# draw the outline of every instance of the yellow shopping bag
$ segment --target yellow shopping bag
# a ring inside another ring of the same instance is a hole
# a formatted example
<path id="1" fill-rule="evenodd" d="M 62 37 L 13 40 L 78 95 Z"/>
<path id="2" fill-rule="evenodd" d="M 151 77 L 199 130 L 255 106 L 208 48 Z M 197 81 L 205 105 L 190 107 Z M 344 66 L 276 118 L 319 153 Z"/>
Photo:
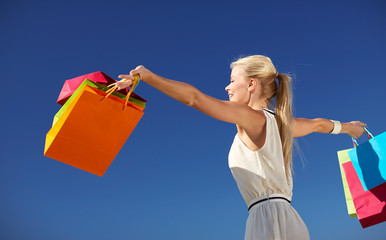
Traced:
<path id="1" fill-rule="evenodd" d="M 344 191 L 348 212 L 351 217 L 357 217 L 357 215 L 353 201 L 348 185 L 343 167 L 342 165 L 345 163 L 350 161 L 350 156 L 349 158 L 348 151 L 352 150 L 350 149 L 346 149 L 348 150 L 344 150 L 338 151 L 338 153 L 339 165 L 342 179 Z"/>

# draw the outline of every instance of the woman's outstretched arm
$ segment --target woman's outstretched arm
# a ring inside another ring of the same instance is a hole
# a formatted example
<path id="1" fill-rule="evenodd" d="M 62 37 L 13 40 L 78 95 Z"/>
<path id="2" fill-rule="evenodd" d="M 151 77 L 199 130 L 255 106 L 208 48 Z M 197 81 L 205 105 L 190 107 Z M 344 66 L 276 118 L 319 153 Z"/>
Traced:
<path id="1" fill-rule="evenodd" d="M 138 66 L 136 69 L 131 71 L 129 75 L 120 75 L 119 78 L 124 78 L 128 80 L 128 83 L 117 86 L 123 88 L 131 85 L 135 74 L 139 74 L 141 79 L 148 84 L 169 96 L 210 116 L 220 120 L 236 124 L 238 125 L 248 132 L 253 132 L 255 135 L 264 130 L 265 118 L 264 113 L 255 111 L 245 104 L 219 100 L 203 93 L 193 86 L 185 83 L 164 78 L 150 71 L 142 66 Z"/>
<path id="2" fill-rule="evenodd" d="M 299 137 L 307 135 L 314 132 L 321 133 L 331 133 L 334 128 L 334 123 L 327 119 L 320 118 L 312 119 L 298 118 L 294 118 L 292 123 L 293 129 L 293 133 L 294 137 Z M 351 121 L 353 122 L 341 123 L 342 127 L 340 133 L 345 133 L 349 135 L 354 138 L 359 138 L 365 131 L 363 127 L 368 126 L 364 123 L 359 121 Z"/>

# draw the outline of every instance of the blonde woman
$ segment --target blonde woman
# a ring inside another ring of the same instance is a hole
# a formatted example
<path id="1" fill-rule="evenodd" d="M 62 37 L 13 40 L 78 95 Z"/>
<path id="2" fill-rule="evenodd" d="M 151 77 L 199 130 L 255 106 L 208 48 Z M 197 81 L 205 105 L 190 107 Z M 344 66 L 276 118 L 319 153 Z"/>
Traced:
<path id="1" fill-rule="evenodd" d="M 229 96 L 229 101 L 222 101 L 204 94 L 191 85 L 184 83 L 167 79 L 153 73 L 141 65 L 130 72 L 130 75 L 119 75 L 125 79 L 117 84 L 120 89 L 130 86 L 134 79 L 134 75 L 138 74 L 143 81 L 173 98 L 206 114 L 219 120 L 235 124 L 238 129 L 229 153 L 229 166 L 248 208 L 249 214 L 246 225 L 245 240 L 252 240 L 289 239 L 298 240 L 309 239 L 308 229 L 296 211 L 290 204 L 292 196 L 292 145 L 293 137 L 300 137 L 314 132 L 325 133 L 346 133 L 353 137 L 357 138 L 363 134 L 365 124 L 357 121 L 346 123 L 319 118 L 315 119 L 293 118 L 291 107 L 292 106 L 291 77 L 277 72 L 270 58 L 259 55 L 239 59 L 231 64 L 231 71 L 230 84 L 225 88 Z M 275 101 L 274 111 L 268 109 Z"/>

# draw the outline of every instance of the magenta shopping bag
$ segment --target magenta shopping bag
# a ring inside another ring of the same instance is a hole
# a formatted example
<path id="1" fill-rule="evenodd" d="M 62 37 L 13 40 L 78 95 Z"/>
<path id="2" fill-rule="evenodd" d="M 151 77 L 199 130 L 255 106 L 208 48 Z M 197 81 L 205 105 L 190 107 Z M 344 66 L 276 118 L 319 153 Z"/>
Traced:
<path id="1" fill-rule="evenodd" d="M 96 72 L 87 74 L 67 80 L 66 80 L 64 84 L 57 100 L 57 101 L 60 105 L 64 105 L 64 104 L 69 98 L 83 82 L 86 78 L 87 79 L 100 84 L 104 86 L 107 86 L 116 82 L 117 81 L 113 79 L 104 73 L 100 71 Z M 147 101 L 134 93 L 133 92 L 130 96 L 140 101 L 145 102 Z M 128 91 L 128 89 L 123 89 L 118 91 L 116 91 L 124 95 L 127 95 Z"/>
<path id="2" fill-rule="evenodd" d="M 367 191 L 365 191 L 359 178 L 351 161 L 343 164 L 344 171 L 349 188 L 354 204 L 357 215 L 361 225 L 364 228 L 375 225 L 382 222 L 386 221 L 386 183 L 383 183 Z"/>

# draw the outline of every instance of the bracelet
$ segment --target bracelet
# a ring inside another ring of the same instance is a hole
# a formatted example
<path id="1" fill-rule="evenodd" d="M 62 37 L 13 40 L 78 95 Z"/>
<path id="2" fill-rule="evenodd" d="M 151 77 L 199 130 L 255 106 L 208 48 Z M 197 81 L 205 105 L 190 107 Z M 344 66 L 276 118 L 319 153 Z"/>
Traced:
<path id="1" fill-rule="evenodd" d="M 331 130 L 330 134 L 339 134 L 341 132 L 342 126 L 340 122 L 341 121 L 330 120 L 334 125 L 334 127 L 332 131 Z"/>

